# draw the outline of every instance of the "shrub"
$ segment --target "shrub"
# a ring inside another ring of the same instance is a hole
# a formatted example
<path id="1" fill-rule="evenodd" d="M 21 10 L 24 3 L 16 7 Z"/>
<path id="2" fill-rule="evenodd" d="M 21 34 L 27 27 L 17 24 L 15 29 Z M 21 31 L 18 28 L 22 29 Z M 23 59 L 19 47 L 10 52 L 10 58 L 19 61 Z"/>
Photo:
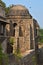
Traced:
<path id="1" fill-rule="evenodd" d="M 0 65 L 2 65 L 2 63 L 3 61 L 5 65 L 8 65 L 8 56 L 1 51 L 3 50 L 1 45 L 0 43 Z"/>
<path id="2" fill-rule="evenodd" d="M 18 60 L 22 58 L 22 56 L 20 50 L 19 50 L 17 54 L 17 50 L 15 50 L 14 54 Z"/>
<path id="3" fill-rule="evenodd" d="M 12 46 L 14 42 L 14 38 L 12 37 L 10 37 L 9 41 Z"/>

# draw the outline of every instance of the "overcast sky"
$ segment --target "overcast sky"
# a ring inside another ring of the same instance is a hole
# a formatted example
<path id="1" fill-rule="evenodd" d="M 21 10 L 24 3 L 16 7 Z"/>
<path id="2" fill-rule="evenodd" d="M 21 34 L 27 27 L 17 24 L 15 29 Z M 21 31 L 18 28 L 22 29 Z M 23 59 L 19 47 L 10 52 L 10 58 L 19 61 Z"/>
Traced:
<path id="1" fill-rule="evenodd" d="M 12 4 L 17 5 L 15 4 L 19 4 L 23 5 L 28 8 L 28 9 L 33 17 L 34 18 L 37 20 L 41 28 L 43 28 L 43 0 L 3 0 L 6 4 L 6 6 L 8 6 Z"/>

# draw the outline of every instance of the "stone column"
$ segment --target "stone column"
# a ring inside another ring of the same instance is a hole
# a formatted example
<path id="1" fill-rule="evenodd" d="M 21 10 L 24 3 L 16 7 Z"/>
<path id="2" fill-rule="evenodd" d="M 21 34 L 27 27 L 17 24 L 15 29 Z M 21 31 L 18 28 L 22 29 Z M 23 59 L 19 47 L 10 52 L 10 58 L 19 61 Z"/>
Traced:
<path id="1" fill-rule="evenodd" d="M 34 21 L 32 21 L 32 25 L 30 26 L 32 26 L 32 30 L 33 42 L 33 49 L 35 49 L 35 39 L 34 28 Z"/>
<path id="2" fill-rule="evenodd" d="M 10 36 L 14 35 L 13 34 L 13 24 L 11 20 L 10 22 Z"/>
<path id="3" fill-rule="evenodd" d="M 18 38 L 19 36 L 19 26 L 16 26 L 15 29 L 15 37 Z"/>
<path id="4" fill-rule="evenodd" d="M 25 23 L 25 34 L 24 41 L 25 43 L 24 42 L 25 46 L 25 50 L 29 50 L 30 48 L 30 26 L 28 20 L 26 25 Z"/>
<path id="5" fill-rule="evenodd" d="M 17 45 L 19 44 L 18 40 L 19 41 L 18 39 L 19 35 L 19 28 L 18 24 L 15 28 L 15 34 L 14 41 L 15 39 L 13 47 L 13 53 L 14 53 L 16 49 L 17 51 Z"/>
<path id="6" fill-rule="evenodd" d="M 6 35 L 6 25 L 3 25 L 3 31 L 5 37 Z"/>

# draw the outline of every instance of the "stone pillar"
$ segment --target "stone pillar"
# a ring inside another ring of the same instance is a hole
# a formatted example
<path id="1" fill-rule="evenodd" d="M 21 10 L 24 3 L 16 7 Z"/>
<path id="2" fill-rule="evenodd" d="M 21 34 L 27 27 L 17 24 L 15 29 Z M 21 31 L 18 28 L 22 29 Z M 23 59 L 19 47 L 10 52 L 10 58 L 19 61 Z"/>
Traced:
<path id="1" fill-rule="evenodd" d="M 18 38 L 19 36 L 19 26 L 16 26 L 15 29 L 15 37 Z"/>
<path id="2" fill-rule="evenodd" d="M 16 49 L 17 51 L 17 46 L 19 42 L 18 43 L 19 39 L 18 41 L 19 33 L 19 26 L 16 26 L 15 29 L 15 34 L 14 41 L 15 39 L 13 47 L 13 53 L 14 53 Z"/>
<path id="3" fill-rule="evenodd" d="M 31 27 L 32 25 L 32 30 L 33 42 L 33 49 L 35 49 L 35 38 L 34 27 L 34 21 L 32 19 L 32 23 Z"/>
<path id="4" fill-rule="evenodd" d="M 17 39 L 17 52 L 18 54 L 20 50 L 19 41 L 19 36 Z"/>
<path id="5" fill-rule="evenodd" d="M 10 23 L 10 36 L 13 36 L 13 24 L 11 20 Z"/>
<path id="6" fill-rule="evenodd" d="M 3 25 L 3 31 L 5 37 L 6 35 L 6 25 Z"/>
<path id="7" fill-rule="evenodd" d="M 25 50 L 29 50 L 30 48 L 30 26 L 28 20 L 27 23 L 25 26 L 26 26 L 25 31 L 25 35 L 24 39 L 25 41 L 24 40 L 25 44 L 24 42 L 25 46 Z"/>

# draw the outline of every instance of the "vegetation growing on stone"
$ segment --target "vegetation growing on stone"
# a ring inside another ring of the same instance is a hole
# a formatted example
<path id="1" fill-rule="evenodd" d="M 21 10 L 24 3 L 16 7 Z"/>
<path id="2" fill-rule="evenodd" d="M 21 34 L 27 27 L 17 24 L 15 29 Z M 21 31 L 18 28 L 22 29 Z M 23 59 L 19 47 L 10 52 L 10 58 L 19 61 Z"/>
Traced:
<path id="1" fill-rule="evenodd" d="M 17 54 L 17 50 L 15 50 L 14 54 L 17 58 L 18 60 L 22 58 L 22 56 L 20 50 L 19 50 Z"/>
<path id="2" fill-rule="evenodd" d="M 3 63 L 6 65 L 8 65 L 8 55 L 5 54 L 1 51 L 3 50 L 0 42 L 0 65 L 4 64 Z M 4 62 L 4 61 L 5 61 L 6 62 Z"/>
<path id="3" fill-rule="evenodd" d="M 13 36 L 12 38 L 11 36 L 9 40 L 10 44 L 12 44 L 13 46 L 14 40 Z"/>

